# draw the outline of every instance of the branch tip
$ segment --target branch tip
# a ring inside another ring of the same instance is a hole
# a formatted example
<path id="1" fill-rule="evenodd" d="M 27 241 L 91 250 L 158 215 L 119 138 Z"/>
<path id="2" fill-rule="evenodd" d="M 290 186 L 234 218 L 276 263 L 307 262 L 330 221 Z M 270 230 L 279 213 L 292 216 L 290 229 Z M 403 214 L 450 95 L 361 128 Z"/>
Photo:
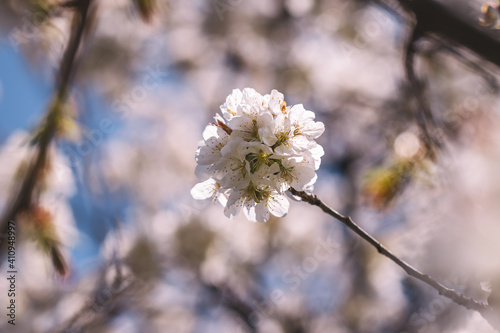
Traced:
<path id="1" fill-rule="evenodd" d="M 320 208 L 326 213 L 341 222 L 357 234 L 366 241 L 376 248 L 379 253 L 387 257 L 403 269 L 409 275 L 425 283 L 438 291 L 439 295 L 445 296 L 454 302 L 468 309 L 480 312 L 483 316 L 488 311 L 493 310 L 489 305 L 475 300 L 462 294 L 455 290 L 448 288 L 434 279 L 428 274 L 421 272 L 401 259 L 385 247 L 377 240 L 367 232 L 355 223 L 351 217 L 342 215 L 325 204 L 314 194 L 309 194 L 303 191 L 298 191 L 290 187 L 289 191 L 294 195 L 299 197 L 304 201 Z"/>

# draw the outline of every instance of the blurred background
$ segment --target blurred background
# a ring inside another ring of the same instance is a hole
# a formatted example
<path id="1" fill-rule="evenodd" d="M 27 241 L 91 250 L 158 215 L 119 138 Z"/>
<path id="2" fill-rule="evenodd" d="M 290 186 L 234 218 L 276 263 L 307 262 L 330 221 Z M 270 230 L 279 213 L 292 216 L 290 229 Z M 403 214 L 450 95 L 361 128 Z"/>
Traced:
<path id="1" fill-rule="evenodd" d="M 495 2 L 481 12 L 482 0 L 421 1 L 422 6 L 435 2 L 492 41 L 489 55 L 462 47 L 445 28 L 429 32 L 409 49 L 410 31 L 416 17 L 404 5 L 409 1 L 285 0 L 278 1 L 216 0 L 211 1 L 109 0 L 94 1 L 87 13 L 82 41 L 72 66 L 71 92 L 55 105 L 65 49 L 71 41 L 81 1 L 33 0 L 0 0 L 0 213 L 5 215 L 32 170 L 30 163 L 42 147 L 52 111 L 58 109 L 57 128 L 49 139 L 44 165 L 37 174 L 29 205 L 16 212 L 16 325 L 1 311 L 0 332 L 236 332 L 496 332 L 480 314 L 461 307 L 410 276 L 338 222 L 306 203 L 292 201 L 288 216 L 254 224 L 243 217 L 227 220 L 220 205 L 195 201 L 188 192 L 196 184 L 194 156 L 202 131 L 234 88 L 251 87 L 266 95 L 274 88 L 284 93 L 288 105 L 303 103 L 327 129 L 317 141 L 325 150 L 314 191 L 327 204 L 349 216 L 403 259 L 447 285 L 481 301 L 499 305 L 500 271 L 498 236 L 500 232 L 500 107 L 497 84 L 498 74 L 499 31 L 494 29 Z M 0 268 L 1 309 L 8 305 L 6 261 Z M 408 80 L 408 53 L 415 53 L 411 69 L 418 79 Z M 449 17 L 441 16 L 445 27 Z"/>

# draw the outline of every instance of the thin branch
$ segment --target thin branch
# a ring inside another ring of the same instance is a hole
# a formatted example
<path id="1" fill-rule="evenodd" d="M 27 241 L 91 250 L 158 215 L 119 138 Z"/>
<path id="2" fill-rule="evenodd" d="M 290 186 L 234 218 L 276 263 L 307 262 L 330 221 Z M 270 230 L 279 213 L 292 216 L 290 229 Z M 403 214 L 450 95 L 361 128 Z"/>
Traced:
<path id="1" fill-rule="evenodd" d="M 238 295 L 227 285 L 217 285 L 200 280 L 200 284 L 209 291 L 217 296 L 220 300 L 222 306 L 231 311 L 238 316 L 245 325 L 249 332 L 254 333 L 258 331 L 255 323 L 253 322 L 251 317 L 254 312 L 255 314 L 255 309 L 238 297 Z"/>
<path id="2" fill-rule="evenodd" d="M 124 276 L 121 271 L 119 263 L 114 265 L 116 275 L 110 284 L 105 282 L 106 271 L 103 271 L 101 276 L 98 282 L 99 284 L 87 303 L 76 313 L 68 320 L 56 332 L 62 333 L 83 332 L 87 330 L 94 331 L 92 328 L 98 327 L 108 322 L 118 313 L 124 311 L 124 305 L 130 302 L 126 297 L 131 297 L 137 293 L 143 284 L 136 278 L 132 276 Z"/>
<path id="3" fill-rule="evenodd" d="M 433 115 L 428 102 L 424 93 L 423 83 L 419 80 L 415 72 L 414 66 L 415 52 L 416 54 L 415 46 L 422 34 L 418 21 L 413 27 L 406 43 L 404 62 L 405 72 L 415 99 L 417 106 L 417 121 L 419 126 L 422 131 L 427 152 L 430 156 L 434 156 L 434 148 L 440 146 L 440 143 L 433 134 L 432 129 L 435 123 Z"/>
<path id="4" fill-rule="evenodd" d="M 11 199 L 11 203 L 0 219 L 0 267 L 6 254 L 6 234 L 8 222 L 15 219 L 18 214 L 29 209 L 32 203 L 32 197 L 35 189 L 47 164 L 48 158 L 47 152 L 57 129 L 57 121 L 62 111 L 62 106 L 67 97 L 71 81 L 74 74 L 74 65 L 77 52 L 82 42 L 88 19 L 89 8 L 92 0 L 80 0 L 73 20 L 73 30 L 67 47 L 63 57 L 59 72 L 57 91 L 48 109 L 45 121 L 41 126 L 39 139 L 37 143 L 38 147 L 32 162 L 27 171 L 26 176 L 22 182 L 19 192 Z"/>
<path id="5" fill-rule="evenodd" d="M 310 194 L 290 188 L 290 192 L 294 195 L 299 197 L 304 201 L 312 205 L 317 206 L 325 212 L 341 222 L 377 249 L 379 253 L 389 258 L 404 270 L 409 275 L 427 284 L 435 289 L 442 295 L 450 299 L 454 302 L 465 307 L 465 308 L 477 311 L 483 314 L 491 309 L 488 305 L 477 301 L 460 293 L 453 289 L 448 288 L 437 281 L 427 274 L 421 272 L 398 257 L 367 232 L 360 227 L 349 217 L 341 214 L 325 204 L 313 194 Z"/>
<path id="6" fill-rule="evenodd" d="M 472 59 L 461 50 L 457 48 L 447 44 L 440 40 L 436 38 L 436 42 L 440 43 L 442 50 L 448 52 L 454 56 L 466 66 L 473 71 L 474 71 L 484 79 L 488 85 L 491 90 L 491 93 L 496 93 L 499 91 L 500 87 L 495 75 L 490 72 L 485 64 L 479 64 L 477 59 Z"/>
<path id="7" fill-rule="evenodd" d="M 78 11 L 77 11 L 74 22 L 75 26 L 74 30 L 64 55 L 63 61 L 60 68 L 58 87 L 58 97 L 61 99 L 66 99 L 69 87 L 75 73 L 75 63 L 76 55 L 83 41 L 83 37 L 87 28 L 89 9 L 93 0 L 80 0 L 76 7 Z"/>

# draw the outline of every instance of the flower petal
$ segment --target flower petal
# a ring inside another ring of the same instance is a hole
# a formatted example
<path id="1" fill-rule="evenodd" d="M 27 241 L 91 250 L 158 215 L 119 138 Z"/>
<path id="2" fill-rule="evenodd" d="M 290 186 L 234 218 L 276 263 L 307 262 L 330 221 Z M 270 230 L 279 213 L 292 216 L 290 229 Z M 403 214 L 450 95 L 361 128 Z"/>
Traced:
<path id="1" fill-rule="evenodd" d="M 285 217 L 288 212 L 289 206 L 290 204 L 288 200 L 284 195 L 280 194 L 274 194 L 268 199 L 267 206 L 269 210 L 269 212 L 275 216 L 280 217 Z"/>
<path id="2" fill-rule="evenodd" d="M 297 190 L 303 190 L 303 188 L 306 184 L 310 183 L 313 178 L 314 180 L 314 178 L 316 174 L 314 170 L 310 167 L 301 165 L 296 165 L 298 166 L 294 167 L 292 172 L 294 176 L 290 186 Z"/>
<path id="3" fill-rule="evenodd" d="M 240 191 L 233 191 L 229 196 L 227 203 L 224 210 L 224 214 L 229 218 L 232 219 L 238 215 L 240 211 L 243 204 L 243 200 L 244 200 Z"/>
<path id="4" fill-rule="evenodd" d="M 301 129 L 301 133 L 306 136 L 310 139 L 312 140 L 316 139 L 320 136 L 322 135 L 325 130 L 325 125 L 321 122 L 314 122 L 313 121 L 306 123 L 306 125 Z"/>
<path id="5" fill-rule="evenodd" d="M 284 95 L 276 90 L 274 88 L 269 96 L 268 109 L 275 115 L 279 114 L 281 111 L 281 104 L 283 103 L 284 99 Z"/>
<path id="6" fill-rule="evenodd" d="M 244 214 L 249 221 L 252 222 L 257 222 L 256 213 L 256 204 L 254 200 L 247 200 L 244 205 Z"/>
<path id="7" fill-rule="evenodd" d="M 243 96 L 242 92 L 238 89 L 234 89 L 231 94 L 226 99 L 226 103 L 222 105 L 221 106 L 220 108 L 223 115 L 225 119 L 230 120 L 230 119 L 238 114 L 239 104 L 241 103 Z"/>
<path id="8" fill-rule="evenodd" d="M 203 143 L 202 145 L 201 143 L 195 154 L 195 159 L 198 164 L 203 165 L 209 165 L 214 163 L 217 162 L 221 155 L 219 150 L 218 150 L 211 146 L 206 145 Z"/>
<path id="9" fill-rule="evenodd" d="M 272 146 L 276 143 L 278 139 L 274 133 L 274 128 L 271 126 L 266 126 L 259 128 L 258 133 L 260 138 L 266 145 L 271 146 Z"/>
<path id="10" fill-rule="evenodd" d="M 210 165 L 204 165 L 198 164 L 195 169 L 195 173 L 196 177 L 200 180 L 205 180 L 211 177 L 212 173 L 212 166 Z"/>
<path id="11" fill-rule="evenodd" d="M 218 135 L 217 131 L 218 127 L 213 124 L 210 124 L 206 126 L 203 132 L 203 139 L 206 140 L 212 137 L 218 137 Z"/>
<path id="12" fill-rule="evenodd" d="M 211 178 L 199 183 L 194 186 L 191 190 L 191 194 L 195 200 L 203 200 L 212 197 L 217 194 L 217 191 L 218 187 L 217 182 L 213 179 Z"/>
<path id="13" fill-rule="evenodd" d="M 302 152 L 312 148 L 312 146 L 316 145 L 316 143 L 312 141 L 308 140 L 307 136 L 301 135 L 296 135 L 290 140 L 290 144 L 293 148 L 295 150 L 298 152 Z"/>
<path id="14" fill-rule="evenodd" d="M 247 141 L 253 140 L 253 135 L 256 134 L 254 130 L 254 124 L 251 118 L 247 116 L 237 116 L 239 117 L 234 117 L 228 122 L 228 126 L 233 129 L 232 136 L 237 136 L 242 138 Z"/>
<path id="15" fill-rule="evenodd" d="M 269 214 L 269 210 L 265 203 L 263 202 L 258 203 L 255 208 L 256 221 L 261 222 L 266 222 L 268 221 L 270 216 Z"/>

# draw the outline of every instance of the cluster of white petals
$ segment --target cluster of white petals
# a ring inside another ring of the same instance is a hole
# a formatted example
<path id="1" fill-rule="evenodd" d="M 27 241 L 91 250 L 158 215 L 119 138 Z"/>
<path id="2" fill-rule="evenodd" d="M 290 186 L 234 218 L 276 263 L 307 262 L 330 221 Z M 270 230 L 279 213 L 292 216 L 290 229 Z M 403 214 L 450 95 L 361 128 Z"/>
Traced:
<path id="1" fill-rule="evenodd" d="M 290 204 L 284 193 L 291 187 L 297 190 L 310 189 L 317 178 L 315 171 L 319 168 L 320 160 L 324 153 L 323 148 L 314 141 L 324 132 L 324 123 L 314 121 L 315 113 L 304 109 L 302 104 L 287 107 L 282 93 L 274 90 L 269 94 L 263 96 L 250 87 L 242 90 L 236 89 L 227 98 L 225 104 L 221 105 L 221 115 L 216 114 L 214 123 L 208 125 L 203 132 L 203 139 L 199 144 L 195 157 L 197 162 L 196 175 L 202 182 L 195 185 L 191 191 L 193 198 L 202 200 L 212 198 L 213 203 L 216 199 L 225 207 L 224 214 L 230 218 L 236 217 L 242 207 L 246 217 L 251 221 L 266 222 L 271 214 L 278 217 L 286 216 Z"/>

